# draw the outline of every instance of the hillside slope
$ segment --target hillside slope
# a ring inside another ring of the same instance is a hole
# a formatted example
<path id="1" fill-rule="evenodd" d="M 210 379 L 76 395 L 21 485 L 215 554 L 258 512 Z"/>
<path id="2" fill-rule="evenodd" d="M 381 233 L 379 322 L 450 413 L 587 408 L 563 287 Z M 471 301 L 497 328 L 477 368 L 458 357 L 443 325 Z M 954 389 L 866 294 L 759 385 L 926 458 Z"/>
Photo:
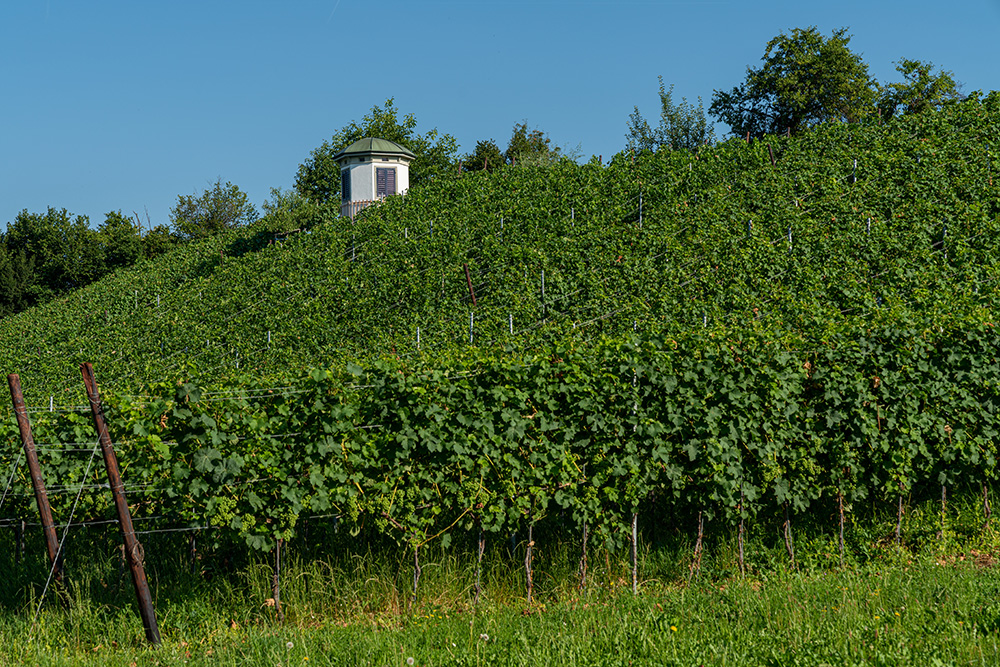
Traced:
<path id="1" fill-rule="evenodd" d="M 131 268 L 64 298 L 0 322 L 0 368 L 21 374 L 29 404 L 81 404 L 80 362 L 93 362 L 102 386 L 127 392 L 144 383 L 195 375 L 203 382 L 235 373 L 281 376 L 312 366 L 390 355 L 454 355 L 471 345 L 494 349 L 523 348 L 553 337 L 589 338 L 705 327 L 733 333 L 752 326 L 777 340 L 804 333 L 818 337 L 839 327 L 887 321 L 918 329 L 955 321 L 992 322 L 1000 272 L 1000 183 L 994 184 L 1000 138 L 1000 96 L 995 94 L 887 125 L 827 125 L 797 138 L 770 138 L 750 145 L 736 139 L 700 151 L 618 156 L 608 165 L 566 163 L 547 168 L 520 167 L 438 181 L 368 210 L 352 222 L 322 211 L 298 218 L 302 231 L 276 241 L 272 221 L 184 247 L 162 258 Z"/>

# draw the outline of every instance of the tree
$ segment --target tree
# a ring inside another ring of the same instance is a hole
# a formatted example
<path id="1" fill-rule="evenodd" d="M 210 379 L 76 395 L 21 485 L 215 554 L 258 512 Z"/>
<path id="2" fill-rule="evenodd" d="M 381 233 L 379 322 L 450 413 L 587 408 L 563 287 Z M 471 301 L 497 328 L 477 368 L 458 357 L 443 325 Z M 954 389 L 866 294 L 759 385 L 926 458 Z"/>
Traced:
<path id="1" fill-rule="evenodd" d="M 142 238 L 143 256 L 148 259 L 151 259 L 162 255 L 176 247 L 180 239 L 173 233 L 167 225 L 160 224 L 147 230 Z"/>
<path id="2" fill-rule="evenodd" d="M 106 269 L 112 271 L 118 268 L 131 265 L 144 256 L 142 230 L 139 223 L 124 215 L 120 210 L 107 213 L 104 221 L 97 230 L 97 239 L 103 249 L 103 259 Z"/>
<path id="3" fill-rule="evenodd" d="M 962 95 L 951 71 L 939 70 L 936 74 L 931 72 L 934 67 L 933 63 L 907 59 L 901 59 L 895 63 L 896 69 L 903 77 L 903 82 L 887 84 L 879 89 L 878 109 L 883 118 L 887 118 L 897 115 L 907 115 L 937 109 L 947 101 L 961 99 Z"/>
<path id="4" fill-rule="evenodd" d="M 246 194 L 230 182 L 222 183 L 221 178 L 199 196 L 193 195 L 179 195 L 177 204 L 171 209 L 170 220 L 175 233 L 183 240 L 190 240 L 207 237 L 226 230 L 253 224 L 258 218 L 257 212 Z"/>
<path id="5" fill-rule="evenodd" d="M 336 200 L 340 195 L 340 169 L 332 158 L 339 152 L 354 142 L 367 137 L 375 137 L 389 140 L 403 145 L 414 153 L 416 157 L 410 165 L 410 185 L 416 185 L 452 172 L 457 161 L 458 145 L 453 136 L 439 133 L 435 128 L 422 135 L 416 132 L 417 122 L 413 114 L 407 114 L 400 119 L 392 97 L 385 102 L 383 107 L 374 106 L 361 122 L 353 121 L 333 134 L 332 138 L 313 150 L 304 163 L 299 166 L 296 177 L 295 190 L 303 196 L 314 202 L 319 203 Z"/>
<path id="6" fill-rule="evenodd" d="M 38 291 L 37 286 L 38 277 L 35 269 L 35 259 L 27 255 L 23 249 L 13 253 L 9 252 L 4 245 L 0 244 L 0 318 L 20 312 L 34 305 Z"/>
<path id="7" fill-rule="evenodd" d="M 714 131 L 708 123 L 700 97 L 696 108 L 683 97 L 679 105 L 672 102 L 673 84 L 666 90 L 662 76 L 659 76 L 659 93 L 661 110 L 658 128 L 653 128 L 643 117 L 636 105 L 628 120 L 627 149 L 638 152 L 645 150 L 655 151 L 663 146 L 673 149 L 691 149 L 714 140 Z"/>
<path id="8" fill-rule="evenodd" d="M 42 301 L 52 295 L 87 285 L 107 273 L 103 260 L 103 249 L 97 238 L 97 233 L 90 228 L 87 216 L 74 216 L 66 210 L 49 207 L 44 215 L 23 210 L 8 227 L 4 242 L 11 257 L 23 252 L 25 259 L 33 262 L 38 276 L 34 284 L 34 302 Z"/>
<path id="9" fill-rule="evenodd" d="M 793 134 L 820 123 L 832 120 L 857 121 L 873 112 L 877 85 L 869 75 L 867 64 L 847 47 L 851 38 L 846 28 L 835 30 L 829 38 L 824 38 L 814 26 L 806 29 L 794 29 L 790 35 L 781 34 L 768 42 L 762 61 L 764 65 L 757 69 L 748 68 L 746 80 L 728 92 L 716 90 L 708 113 L 729 125 L 735 134 L 758 136 L 788 132 Z"/>
<path id="10" fill-rule="evenodd" d="M 270 198 L 261 204 L 264 214 L 262 219 L 266 224 L 269 231 L 281 232 L 297 230 L 311 225 L 311 221 L 315 219 L 320 212 L 322 207 L 304 197 L 296 191 L 272 187 L 270 191 Z"/>
<path id="11" fill-rule="evenodd" d="M 498 169 L 504 165 L 506 161 L 498 146 L 494 140 L 488 139 L 489 140 L 478 141 L 474 152 L 468 155 L 463 158 L 463 171 L 477 171 L 484 170 L 493 171 Z"/>
<path id="12" fill-rule="evenodd" d="M 512 135 L 504 155 L 507 164 L 516 165 L 547 165 L 557 161 L 562 158 L 562 149 L 554 145 L 544 132 L 536 128 L 529 131 L 525 121 L 514 125 Z"/>

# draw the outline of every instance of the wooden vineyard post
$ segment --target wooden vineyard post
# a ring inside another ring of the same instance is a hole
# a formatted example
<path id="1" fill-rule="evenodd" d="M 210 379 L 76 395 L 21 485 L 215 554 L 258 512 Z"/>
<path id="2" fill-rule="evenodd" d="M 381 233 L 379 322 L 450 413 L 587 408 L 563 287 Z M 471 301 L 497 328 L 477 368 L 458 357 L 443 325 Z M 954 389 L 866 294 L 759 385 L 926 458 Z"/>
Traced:
<path id="1" fill-rule="evenodd" d="M 532 561 L 534 541 L 533 540 L 533 523 L 531 523 L 529 516 L 528 537 L 524 565 L 525 563 L 527 595 L 527 604 L 531 607 L 533 596 L 533 580 Z"/>
<path id="2" fill-rule="evenodd" d="M 468 287 L 468 289 L 472 302 L 474 309 L 477 305 L 476 297 L 472 283 L 471 278 L 470 271 L 467 263 L 464 263 L 463 265 Z"/>
<path id="3" fill-rule="evenodd" d="M 125 552 L 135 589 L 140 615 L 148 641 L 155 645 L 160 645 L 161 641 L 150 592 L 143 565 L 144 552 L 136 537 L 125 495 L 117 460 L 103 414 L 96 380 L 91 363 L 85 363 L 80 366 L 91 409 L 95 428 L 97 432 L 120 525 L 123 533 Z"/>
<path id="4" fill-rule="evenodd" d="M 638 534 L 637 533 L 637 512 L 633 512 L 631 524 L 631 554 L 632 568 L 631 577 L 632 591 L 633 595 L 637 595 L 637 580 L 638 570 L 637 547 Z"/>
<path id="5" fill-rule="evenodd" d="M 474 603 L 478 604 L 482 591 L 481 581 L 482 561 L 485 549 L 485 535 L 481 521 L 481 517 L 476 516 L 476 523 L 478 530 L 477 558 L 476 577 L 474 592 Z"/>
<path id="6" fill-rule="evenodd" d="M 274 570 L 272 580 L 272 597 L 274 604 L 277 619 L 279 622 L 284 620 L 284 615 L 281 607 L 280 592 L 281 552 L 283 543 L 283 539 L 278 539 L 276 543 L 275 550 Z"/>
<path id="7" fill-rule="evenodd" d="M 44 480 L 41 473 L 34 441 L 22 393 L 19 376 L 15 374 L 9 374 L 8 381 L 21 440 L 29 468 L 36 501 L 41 519 L 48 554 L 57 584 L 62 582 L 62 567 L 59 555 L 59 545 Z M 19 546 L 23 537 L 23 521 L 21 527 L 21 534 L 18 541 Z"/>

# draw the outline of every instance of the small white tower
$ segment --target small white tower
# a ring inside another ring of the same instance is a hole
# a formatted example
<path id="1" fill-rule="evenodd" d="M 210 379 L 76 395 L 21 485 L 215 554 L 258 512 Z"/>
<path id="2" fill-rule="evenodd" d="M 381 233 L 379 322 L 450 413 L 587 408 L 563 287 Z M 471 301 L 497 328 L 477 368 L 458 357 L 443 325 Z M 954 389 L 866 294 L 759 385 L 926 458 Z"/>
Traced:
<path id="1" fill-rule="evenodd" d="M 333 157 L 340 167 L 342 189 L 341 196 L 341 215 L 353 218 L 361 209 L 388 196 L 405 193 L 409 184 L 409 164 L 416 157 L 412 151 L 394 142 L 378 138 L 364 138 L 348 146 Z"/>

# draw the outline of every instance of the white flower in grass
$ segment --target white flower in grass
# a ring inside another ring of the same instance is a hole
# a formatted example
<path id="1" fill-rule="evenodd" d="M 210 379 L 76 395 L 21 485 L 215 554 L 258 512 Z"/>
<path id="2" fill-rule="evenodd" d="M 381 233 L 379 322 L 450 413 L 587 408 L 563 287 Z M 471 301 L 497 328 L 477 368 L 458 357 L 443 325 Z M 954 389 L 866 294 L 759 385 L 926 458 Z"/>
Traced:
<path id="1" fill-rule="evenodd" d="M 407 657 L 406 662 L 407 665 L 410 666 L 414 665 L 415 662 L 413 657 Z"/>
<path id="2" fill-rule="evenodd" d="M 485 633 L 481 633 L 483 634 L 480 634 L 479 638 L 484 641 L 489 641 L 489 635 Z"/>
<path id="3" fill-rule="evenodd" d="M 294 643 L 290 641 L 289 640 L 286 644 L 286 648 L 288 649 L 292 649 L 294 647 Z"/>

